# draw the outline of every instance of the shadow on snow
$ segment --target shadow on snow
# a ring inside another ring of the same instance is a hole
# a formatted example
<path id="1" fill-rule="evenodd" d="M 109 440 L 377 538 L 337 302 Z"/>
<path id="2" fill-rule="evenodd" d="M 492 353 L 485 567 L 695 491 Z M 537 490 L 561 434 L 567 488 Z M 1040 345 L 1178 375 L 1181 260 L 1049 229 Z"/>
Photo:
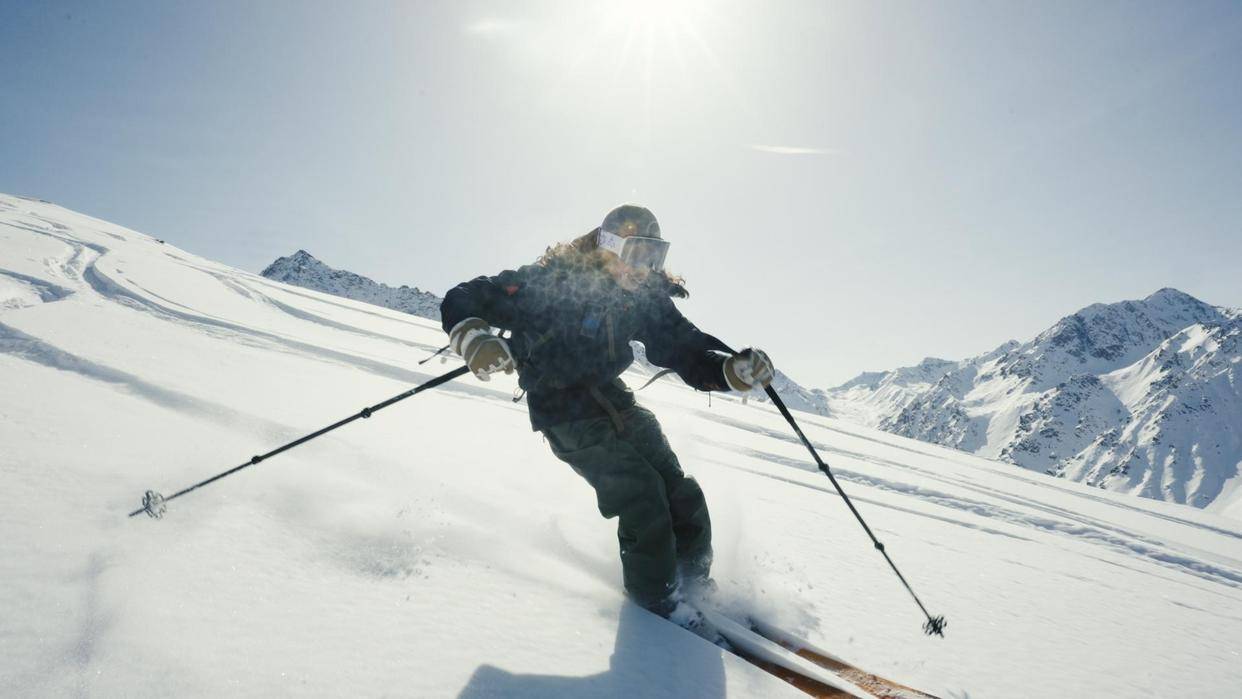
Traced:
<path id="1" fill-rule="evenodd" d="M 524 697 L 531 698 L 556 697 L 685 697 L 722 698 L 727 696 L 722 652 L 708 643 L 695 641 L 692 646 L 667 629 L 667 622 L 627 601 L 620 609 L 616 642 L 608 671 L 582 677 L 512 673 L 491 665 L 480 665 L 459 695 L 459 699 L 480 699 L 494 697 Z"/>

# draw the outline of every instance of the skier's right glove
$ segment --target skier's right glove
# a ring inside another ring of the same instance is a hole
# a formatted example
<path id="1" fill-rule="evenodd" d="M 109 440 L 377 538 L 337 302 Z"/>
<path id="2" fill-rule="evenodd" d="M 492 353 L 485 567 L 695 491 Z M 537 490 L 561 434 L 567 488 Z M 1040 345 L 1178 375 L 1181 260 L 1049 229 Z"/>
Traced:
<path id="1" fill-rule="evenodd" d="M 468 318 L 455 325 L 449 334 L 449 342 L 451 349 L 464 359 L 471 372 L 481 380 L 488 381 L 492 373 L 503 371 L 508 374 L 512 374 L 516 365 L 506 340 L 491 333 L 490 324 L 479 318 Z"/>

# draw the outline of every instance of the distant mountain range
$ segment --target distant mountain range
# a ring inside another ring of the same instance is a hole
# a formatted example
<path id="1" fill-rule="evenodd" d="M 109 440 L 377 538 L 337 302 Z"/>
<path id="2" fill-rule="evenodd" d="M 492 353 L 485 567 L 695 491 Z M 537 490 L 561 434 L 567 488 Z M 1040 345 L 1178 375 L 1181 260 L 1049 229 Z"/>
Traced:
<path id="1" fill-rule="evenodd" d="M 1238 475 L 1242 457 L 1242 310 L 1211 306 L 1178 290 L 1165 288 L 1141 300 L 1092 305 L 1066 317 L 1025 344 L 1011 341 L 985 354 L 958 362 L 929 358 L 916 366 L 863 374 L 837 388 L 815 392 L 835 415 L 901 435 L 955 448 L 1094 486 L 1206 508 L 1224 494 L 1227 501 L 1242 496 Z"/>
<path id="2" fill-rule="evenodd" d="M 279 258 L 261 272 L 262 277 L 355 300 L 361 301 L 439 321 L 441 298 L 432 293 L 408 286 L 392 287 L 351 272 L 335 269 L 325 264 L 304 250 L 299 250 L 292 255 Z"/>

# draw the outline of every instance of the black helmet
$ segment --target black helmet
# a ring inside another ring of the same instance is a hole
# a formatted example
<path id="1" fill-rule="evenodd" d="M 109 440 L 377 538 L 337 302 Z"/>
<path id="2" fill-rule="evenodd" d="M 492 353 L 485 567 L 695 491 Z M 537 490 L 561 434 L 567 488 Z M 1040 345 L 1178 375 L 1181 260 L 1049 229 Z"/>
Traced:
<path id="1" fill-rule="evenodd" d="M 647 208 L 632 204 L 625 204 L 615 208 L 608 213 L 600 227 L 605 232 L 622 237 L 636 236 L 654 238 L 661 238 L 659 223 L 653 213 Z"/>
<path id="2" fill-rule="evenodd" d="M 605 218 L 596 235 L 597 248 L 613 253 L 630 266 L 658 271 L 662 270 L 669 244 L 661 239 L 659 224 L 651 211 L 641 206 L 626 204 L 613 209 Z"/>

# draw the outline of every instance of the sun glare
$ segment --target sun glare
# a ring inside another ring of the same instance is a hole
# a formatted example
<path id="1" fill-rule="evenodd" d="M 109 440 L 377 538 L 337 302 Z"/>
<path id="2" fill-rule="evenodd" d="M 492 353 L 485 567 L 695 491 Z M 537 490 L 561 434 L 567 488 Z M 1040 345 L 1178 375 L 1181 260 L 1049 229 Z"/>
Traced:
<path id="1" fill-rule="evenodd" d="M 610 3 L 604 7 L 603 12 L 606 19 L 621 25 L 627 25 L 633 27 L 678 27 L 688 25 L 702 17 L 708 3 L 691 0 L 632 0 L 628 2 Z"/>
<path id="2" fill-rule="evenodd" d="M 699 30 L 711 20 L 709 3 L 701 0 L 630 0 L 597 6 L 599 29 L 592 38 L 586 39 L 590 44 L 589 53 L 606 55 L 611 68 L 610 80 L 618 87 L 628 85 L 642 90 L 644 101 L 644 130 L 649 135 L 652 124 L 654 87 L 658 81 L 666 86 L 695 80 L 695 75 L 718 70 L 718 62 Z"/>
<path id="3" fill-rule="evenodd" d="M 746 102 L 738 93 L 733 78 L 723 67 L 708 38 L 719 39 L 723 19 L 731 14 L 704 0 L 631 0 L 570 5 L 571 9 L 555 14 L 530 17 L 487 16 L 474 18 L 463 27 L 468 35 L 508 46 L 519 58 L 533 60 L 538 75 L 559 107 L 565 94 L 589 94 L 591 99 L 580 102 L 596 122 L 611 120 L 644 145 L 650 145 L 661 120 L 672 114 L 707 109 L 706 101 L 727 94 L 732 114 L 747 109 Z M 527 87 L 536 88 L 539 83 L 532 81 Z"/>
<path id="4" fill-rule="evenodd" d="M 657 63 L 672 62 L 684 70 L 687 65 L 686 47 L 690 46 L 700 51 L 707 51 L 698 29 L 708 19 L 708 6 L 705 2 L 693 0 L 637 0 L 637 1 L 609 3 L 600 7 L 600 34 L 605 44 L 614 48 L 617 70 L 625 70 L 640 62 L 648 78 Z"/>

